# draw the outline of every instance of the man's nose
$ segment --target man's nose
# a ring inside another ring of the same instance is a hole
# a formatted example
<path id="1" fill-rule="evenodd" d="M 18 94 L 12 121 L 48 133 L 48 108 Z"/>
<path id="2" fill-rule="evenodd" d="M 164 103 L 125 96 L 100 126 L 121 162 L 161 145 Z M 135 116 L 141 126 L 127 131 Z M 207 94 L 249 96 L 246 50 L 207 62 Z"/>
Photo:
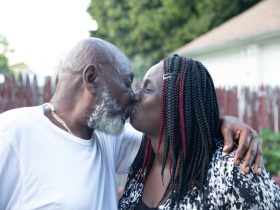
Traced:
<path id="1" fill-rule="evenodd" d="M 136 95 L 132 90 L 130 93 L 130 104 L 134 104 L 136 101 L 136 97 L 135 99 Z"/>
<path id="2" fill-rule="evenodd" d="M 131 102 L 132 104 L 136 103 L 140 101 L 141 90 L 138 90 L 138 91 L 134 93 L 132 91 L 131 96 Z"/>
<path id="3" fill-rule="evenodd" d="M 134 103 L 139 102 L 141 97 L 142 92 L 140 88 L 136 93 L 135 91 L 134 98 Z"/>

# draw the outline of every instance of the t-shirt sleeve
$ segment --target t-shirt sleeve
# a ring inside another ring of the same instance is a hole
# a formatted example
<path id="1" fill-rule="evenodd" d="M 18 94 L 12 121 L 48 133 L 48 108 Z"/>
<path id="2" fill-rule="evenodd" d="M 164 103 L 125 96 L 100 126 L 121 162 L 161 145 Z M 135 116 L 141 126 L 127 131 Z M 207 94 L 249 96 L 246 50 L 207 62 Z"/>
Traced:
<path id="1" fill-rule="evenodd" d="M 116 173 L 121 174 L 129 173 L 128 172 L 129 168 L 131 165 L 135 157 L 136 156 L 140 146 L 142 137 L 142 133 L 139 132 L 133 128 L 130 124 L 126 123 L 124 129 L 123 135 L 121 137 L 120 144 L 117 145 L 116 150 L 117 148 L 116 157 Z"/>
<path id="2" fill-rule="evenodd" d="M 19 161 L 16 154 L 14 147 L 8 139 L 4 137 L 4 135 L 0 133 L 0 209 L 11 209 L 11 205 L 13 205 L 13 200 L 16 196 L 17 198 L 18 189 L 20 181 L 20 170 Z"/>

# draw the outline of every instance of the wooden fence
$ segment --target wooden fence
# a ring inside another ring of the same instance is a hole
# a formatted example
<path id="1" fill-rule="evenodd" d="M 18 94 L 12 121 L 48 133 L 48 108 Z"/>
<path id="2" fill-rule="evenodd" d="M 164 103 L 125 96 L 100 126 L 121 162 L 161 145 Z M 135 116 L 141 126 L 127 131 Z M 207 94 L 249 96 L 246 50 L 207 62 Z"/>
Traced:
<path id="1" fill-rule="evenodd" d="M 238 88 L 234 87 L 229 89 L 227 88 L 216 88 L 216 91 L 221 115 L 228 115 L 237 116 L 245 122 L 253 127 L 254 129 L 259 130 L 262 128 L 269 128 L 276 132 L 280 130 L 280 87 L 260 86 L 259 88 L 251 89 L 247 87 Z"/>
<path id="2" fill-rule="evenodd" d="M 280 117 L 280 91 L 279 87 L 262 86 L 256 89 L 252 89 L 245 87 L 239 88 L 235 87 L 231 88 L 217 88 L 216 91 L 221 115 L 230 115 L 237 116 L 257 130 L 261 128 L 269 128 L 275 131 L 280 131 L 280 125 L 279 121 Z M 37 77 L 35 76 L 31 79 L 27 76 L 20 75 L 16 80 L 14 75 L 4 75 L 4 82 L 0 83 L 0 113 L 10 109 L 26 106 L 32 106 L 44 103 L 49 101 L 55 89 L 55 85 L 57 81 L 53 81 L 50 77 L 46 77 L 44 84 L 41 88 L 38 85 Z"/>
<path id="3" fill-rule="evenodd" d="M 3 83 L 0 83 L 0 113 L 10 109 L 26 106 L 33 106 L 41 104 L 50 100 L 52 95 L 54 91 L 54 84 L 52 81 L 51 77 L 45 77 L 43 88 L 38 86 L 37 76 L 35 75 L 31 81 L 29 76 L 23 76 L 20 74 L 16 80 L 14 75 L 7 74 L 2 76 L 5 78 Z"/>

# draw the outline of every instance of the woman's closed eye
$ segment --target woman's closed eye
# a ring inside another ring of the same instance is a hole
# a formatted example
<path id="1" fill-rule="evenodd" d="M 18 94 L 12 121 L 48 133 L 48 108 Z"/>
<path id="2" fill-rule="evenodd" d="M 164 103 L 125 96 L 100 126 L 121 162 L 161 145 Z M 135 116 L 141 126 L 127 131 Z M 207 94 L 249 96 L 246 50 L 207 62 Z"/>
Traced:
<path id="1" fill-rule="evenodd" d="M 148 92 L 152 91 L 152 88 L 148 85 L 142 84 L 144 85 L 141 85 L 140 89 L 136 92 L 140 91 L 143 92 Z"/>
<path id="2" fill-rule="evenodd" d="M 151 85 L 149 80 L 148 80 L 144 81 L 144 82 L 141 86 L 140 90 L 138 91 L 141 92 L 143 94 L 149 94 L 153 92 L 154 91 Z"/>
<path id="3" fill-rule="evenodd" d="M 144 87 L 143 89 L 145 93 L 149 93 L 153 92 L 152 87 L 151 89 L 148 85 L 147 87 Z"/>

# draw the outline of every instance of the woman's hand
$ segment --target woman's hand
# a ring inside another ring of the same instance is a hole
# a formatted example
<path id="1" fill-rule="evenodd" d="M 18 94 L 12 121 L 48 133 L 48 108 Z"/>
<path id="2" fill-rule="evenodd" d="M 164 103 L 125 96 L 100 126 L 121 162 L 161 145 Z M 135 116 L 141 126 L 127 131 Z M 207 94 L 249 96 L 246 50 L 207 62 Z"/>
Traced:
<path id="1" fill-rule="evenodd" d="M 238 145 L 236 153 L 234 157 L 234 163 L 238 166 L 243 158 L 244 161 L 242 165 L 242 170 L 245 174 L 249 174 L 250 167 L 254 162 L 254 171 L 257 175 L 261 175 L 262 153 L 260 142 L 260 139 L 256 131 L 251 127 L 235 117 L 229 116 L 224 116 L 220 118 L 221 122 L 221 132 L 224 138 L 224 146 L 223 151 L 227 153 L 230 152 L 233 147 L 233 141 L 236 140 Z"/>

